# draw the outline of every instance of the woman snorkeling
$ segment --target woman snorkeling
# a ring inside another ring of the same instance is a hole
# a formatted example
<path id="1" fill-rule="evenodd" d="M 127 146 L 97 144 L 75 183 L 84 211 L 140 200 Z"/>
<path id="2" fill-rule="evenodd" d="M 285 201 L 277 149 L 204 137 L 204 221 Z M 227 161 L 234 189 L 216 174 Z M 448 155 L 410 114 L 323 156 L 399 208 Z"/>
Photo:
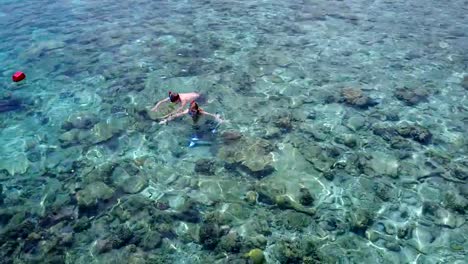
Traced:
<path id="1" fill-rule="evenodd" d="M 224 122 L 225 121 L 221 119 L 219 114 L 212 114 L 203 110 L 203 109 L 199 107 L 197 103 L 193 100 L 192 100 L 189 108 L 181 112 L 180 112 L 170 115 L 166 118 L 160 121 L 159 124 L 166 124 L 170 121 L 176 118 L 183 116 L 187 114 L 191 117 L 195 124 L 196 123 L 197 123 L 201 116 L 209 116 L 215 119 L 215 121 L 219 124 Z"/>

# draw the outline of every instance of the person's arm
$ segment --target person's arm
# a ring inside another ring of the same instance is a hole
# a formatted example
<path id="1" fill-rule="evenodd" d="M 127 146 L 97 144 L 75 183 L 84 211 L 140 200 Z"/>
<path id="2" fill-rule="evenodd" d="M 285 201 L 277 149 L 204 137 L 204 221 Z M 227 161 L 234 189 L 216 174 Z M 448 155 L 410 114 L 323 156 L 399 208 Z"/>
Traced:
<path id="1" fill-rule="evenodd" d="M 169 101 L 169 98 L 166 98 L 162 100 L 157 103 L 151 110 L 152 111 L 157 111 L 157 110 L 162 103 Z"/>
<path id="2" fill-rule="evenodd" d="M 170 117 L 172 115 L 176 115 L 174 114 L 180 113 L 180 111 L 184 108 L 184 104 L 181 104 L 177 109 L 162 117 L 163 119 L 166 118 Z"/>
<path id="3" fill-rule="evenodd" d="M 202 110 L 201 113 L 201 114 L 213 117 L 215 120 L 216 121 L 219 123 L 222 123 L 226 120 L 221 119 L 219 114 L 212 114 L 208 112 Z"/>
<path id="4" fill-rule="evenodd" d="M 163 125 L 164 124 L 165 124 L 170 121 L 174 119 L 182 116 L 186 114 L 188 114 L 188 109 L 187 109 L 182 112 L 180 112 L 170 116 L 169 117 L 164 119 L 159 122 L 159 124 Z"/>

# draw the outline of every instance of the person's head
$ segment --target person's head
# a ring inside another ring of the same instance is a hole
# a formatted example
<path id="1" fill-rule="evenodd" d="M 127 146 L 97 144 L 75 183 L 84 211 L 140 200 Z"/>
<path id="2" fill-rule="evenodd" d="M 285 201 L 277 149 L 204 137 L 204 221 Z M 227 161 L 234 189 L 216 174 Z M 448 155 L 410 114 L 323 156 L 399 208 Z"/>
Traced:
<path id="1" fill-rule="evenodd" d="M 169 100 L 174 103 L 179 101 L 180 99 L 180 97 L 178 93 L 174 93 L 171 91 L 169 91 Z"/>
<path id="2" fill-rule="evenodd" d="M 189 114 L 195 122 L 196 121 L 197 121 L 200 114 L 200 109 L 198 105 L 195 101 L 192 101 L 190 104 L 189 110 Z"/>

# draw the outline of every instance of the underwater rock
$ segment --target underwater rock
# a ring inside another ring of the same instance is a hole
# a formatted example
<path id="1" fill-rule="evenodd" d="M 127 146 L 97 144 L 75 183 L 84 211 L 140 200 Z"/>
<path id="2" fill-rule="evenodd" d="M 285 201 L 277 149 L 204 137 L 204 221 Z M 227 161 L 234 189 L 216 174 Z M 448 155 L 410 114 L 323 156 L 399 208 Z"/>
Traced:
<path id="1" fill-rule="evenodd" d="M 42 159 L 41 152 L 38 150 L 30 150 L 32 151 L 28 151 L 26 155 L 27 155 L 27 159 L 31 162 L 33 163 L 38 162 Z"/>
<path id="2" fill-rule="evenodd" d="M 373 189 L 377 197 L 378 197 L 383 201 L 389 201 L 393 198 L 395 197 L 394 190 L 389 184 L 386 184 L 382 182 L 374 182 L 373 185 Z"/>
<path id="3" fill-rule="evenodd" d="M 119 166 L 114 169 L 112 173 L 111 179 L 114 186 L 122 189 L 125 193 L 134 194 L 139 192 L 148 186 L 148 180 L 146 176 L 140 173 L 138 169 L 129 165 L 124 168 L 123 166 Z"/>
<path id="4" fill-rule="evenodd" d="M 78 191 L 77 196 L 77 202 L 80 207 L 91 207 L 96 206 L 98 202 L 110 199 L 114 195 L 114 190 L 102 182 L 95 182 L 88 185 L 82 190 Z"/>
<path id="5" fill-rule="evenodd" d="M 390 126 L 385 123 L 381 122 L 383 123 L 377 123 L 372 126 L 372 132 L 376 135 L 381 137 L 385 140 L 387 141 L 391 141 L 394 137 L 398 136 L 398 134 L 397 130 L 394 126 Z"/>
<path id="6" fill-rule="evenodd" d="M 303 142 L 298 143 L 300 144 L 296 144 L 296 146 L 299 150 L 299 151 L 307 161 L 311 163 L 314 167 L 316 169 L 321 172 L 328 172 L 335 162 L 335 159 L 328 156 L 328 152 L 326 149 L 322 149 L 319 145 Z"/>
<path id="7" fill-rule="evenodd" d="M 341 92 L 341 97 L 342 95 L 341 101 L 342 101 L 349 105 L 360 108 L 367 108 L 371 106 L 375 106 L 377 104 L 376 101 L 365 95 L 361 89 L 357 88 L 343 88 Z"/>
<path id="8" fill-rule="evenodd" d="M 257 248 L 250 250 L 249 252 L 245 254 L 245 258 L 246 257 L 250 260 L 252 264 L 261 264 L 265 263 L 265 257 L 262 250 Z"/>
<path id="9" fill-rule="evenodd" d="M 88 141 L 94 144 L 96 144 L 107 141 L 115 135 L 126 129 L 128 121 L 127 118 L 111 118 L 109 119 L 98 123 L 91 129 Z"/>
<path id="10" fill-rule="evenodd" d="M 78 232 L 78 233 L 86 230 L 91 227 L 91 221 L 88 217 L 84 216 L 80 218 L 73 224 L 73 226 L 72 227 L 74 232 Z"/>
<path id="11" fill-rule="evenodd" d="M 115 247 L 118 242 L 109 238 L 110 239 L 98 239 L 95 243 L 94 247 L 95 251 L 99 254 L 105 253 L 111 250 Z"/>
<path id="12" fill-rule="evenodd" d="M 335 142 L 341 144 L 342 144 L 350 148 L 355 148 L 358 144 L 358 140 L 356 136 L 352 134 L 338 134 L 334 139 Z"/>
<path id="13" fill-rule="evenodd" d="M 230 144 L 224 145 L 221 146 L 218 151 L 218 157 L 225 162 L 229 167 L 242 169 L 251 175 L 257 178 L 261 178 L 266 176 L 274 171 L 274 167 L 272 166 L 273 160 L 272 152 L 274 147 L 269 141 L 259 138 L 249 138 L 243 137 L 237 141 Z"/>
<path id="14" fill-rule="evenodd" d="M 302 250 L 301 246 L 298 241 L 280 241 L 282 242 L 278 244 L 278 248 L 274 251 L 278 254 L 279 254 L 278 259 L 280 263 L 303 263 L 303 258 L 305 254 Z"/>
<path id="15" fill-rule="evenodd" d="M 366 126 L 366 120 L 363 116 L 357 115 L 356 115 L 349 118 L 346 123 L 346 127 L 347 127 L 353 131 L 357 131 Z"/>
<path id="16" fill-rule="evenodd" d="M 265 130 L 263 137 L 264 138 L 268 140 L 278 138 L 281 134 L 281 130 L 277 127 L 267 127 Z"/>
<path id="17" fill-rule="evenodd" d="M 120 224 L 122 225 L 118 225 L 111 228 L 111 234 L 109 237 L 113 244 L 113 248 L 119 248 L 124 246 L 129 242 L 135 238 L 133 230 L 130 229 L 130 227 L 124 224 Z"/>
<path id="18" fill-rule="evenodd" d="M 422 144 L 427 144 L 431 141 L 432 137 L 432 135 L 430 131 L 426 128 L 419 125 L 414 124 L 412 125 L 407 123 L 403 123 L 397 127 L 397 131 L 399 135 L 405 138 L 410 138 Z"/>
<path id="19" fill-rule="evenodd" d="M 76 113 L 69 116 L 67 120 L 62 124 L 62 128 L 68 131 L 74 128 L 79 129 L 89 129 L 91 128 L 99 121 L 97 116 L 93 113 L 87 112 L 79 112 L 81 113 Z"/>
<path id="20" fill-rule="evenodd" d="M 407 244 L 413 247 L 419 251 L 426 254 L 431 250 L 433 250 L 433 243 L 436 241 L 438 234 L 437 230 L 434 230 L 434 227 L 431 227 L 423 225 L 416 225 L 412 230 L 413 234 L 411 235 L 412 239 L 406 240 Z"/>
<path id="21" fill-rule="evenodd" d="M 391 138 L 390 143 L 390 147 L 394 149 L 401 150 L 398 152 L 398 156 L 401 160 L 402 159 L 409 157 L 409 153 L 414 149 L 412 142 L 408 139 L 406 139 L 398 136 L 396 137 Z"/>
<path id="22" fill-rule="evenodd" d="M 226 131 L 222 133 L 221 136 L 223 143 L 228 144 L 239 140 L 240 138 L 241 140 L 242 135 L 240 132 L 234 131 Z"/>
<path id="23" fill-rule="evenodd" d="M 397 88 L 394 94 L 397 99 L 411 106 L 427 100 L 427 98 L 429 95 L 429 91 L 423 88 L 421 88 L 411 89 L 407 87 Z"/>
<path id="24" fill-rule="evenodd" d="M 98 123 L 93 127 L 91 135 L 91 142 L 95 144 L 109 140 L 114 135 L 114 131 L 113 127 L 106 123 Z"/>
<path id="25" fill-rule="evenodd" d="M 66 147 L 80 143 L 79 142 L 79 135 L 80 131 L 77 129 L 72 129 L 70 130 L 65 132 L 60 135 L 58 139 L 61 144 L 62 147 Z"/>
<path id="26" fill-rule="evenodd" d="M 140 174 L 133 177 L 133 180 L 129 180 L 125 181 L 126 182 L 121 185 L 123 191 L 126 193 L 131 194 L 135 194 L 140 192 L 148 186 L 148 180 L 146 176 Z"/>
<path id="27" fill-rule="evenodd" d="M 315 214 L 315 209 L 311 208 L 308 208 L 302 205 L 293 199 L 291 196 L 287 195 L 279 195 L 275 197 L 275 201 L 277 205 L 280 209 L 291 209 L 296 211 L 302 213 L 312 216 L 316 215 Z"/>
<path id="28" fill-rule="evenodd" d="M 422 214 L 426 216 L 432 217 L 436 217 L 440 208 L 440 207 L 437 203 L 430 201 L 424 201 L 422 207 Z"/>
<path id="29" fill-rule="evenodd" d="M 227 235 L 222 236 L 216 248 L 217 251 L 224 252 L 238 253 L 239 252 L 242 245 L 241 237 L 235 232 L 232 231 L 226 234 Z"/>
<path id="30" fill-rule="evenodd" d="M 384 117 L 386 121 L 398 121 L 400 120 L 399 113 L 395 111 L 389 111 L 384 113 Z"/>
<path id="31" fill-rule="evenodd" d="M 220 232 L 218 224 L 210 222 L 205 222 L 201 225 L 199 233 L 199 240 L 205 249 L 211 250 L 215 249 L 219 241 Z"/>
<path id="32" fill-rule="evenodd" d="M 464 89 L 468 90 L 468 75 L 465 75 L 461 83 L 461 85 Z"/>
<path id="33" fill-rule="evenodd" d="M 311 218 L 310 216 L 306 214 L 293 211 L 285 211 L 278 214 L 276 220 L 277 218 L 277 222 L 276 225 L 280 224 L 281 225 L 285 227 L 286 229 L 300 231 L 307 227 L 311 224 Z"/>
<path id="34" fill-rule="evenodd" d="M 362 209 L 358 209 L 350 213 L 350 230 L 355 233 L 359 235 L 364 236 L 367 229 L 373 222 L 373 215 L 368 211 Z"/>
<path id="35" fill-rule="evenodd" d="M 245 195 L 244 200 L 248 203 L 252 205 L 256 204 L 257 202 L 258 196 L 259 196 L 257 192 L 253 191 L 248 191 Z"/>
<path id="36" fill-rule="evenodd" d="M 194 170 L 197 173 L 208 175 L 214 175 L 215 169 L 215 163 L 213 160 L 205 159 L 200 159 L 196 161 Z"/>
<path id="37" fill-rule="evenodd" d="M 270 174 L 274 171 L 274 167 L 270 166 L 271 161 L 271 157 L 264 157 L 262 158 L 257 158 L 256 160 L 250 159 L 244 160 L 241 164 L 245 167 L 247 172 L 253 176 L 257 178 L 262 178 Z"/>
<path id="38" fill-rule="evenodd" d="M 174 220 L 192 223 L 196 223 L 200 222 L 201 218 L 201 216 L 200 211 L 194 206 L 196 205 L 193 201 L 189 200 L 182 206 L 178 206 L 180 207 L 178 208 L 179 212 L 172 213 L 171 216 Z M 173 205 L 175 206 L 170 206 L 173 208 L 177 208 L 177 206 Z"/>
<path id="39" fill-rule="evenodd" d="M 115 164 L 111 163 L 103 163 L 105 164 L 101 164 L 98 166 L 85 168 L 82 173 L 82 178 L 83 182 L 88 184 L 94 182 L 100 181 L 104 182 L 108 182 L 112 174 Z"/>
<path id="40" fill-rule="evenodd" d="M 274 119 L 274 125 L 282 131 L 287 132 L 291 131 L 293 127 L 292 123 L 292 119 L 290 115 L 285 115 Z"/>
<path id="41" fill-rule="evenodd" d="M 322 228 L 327 231 L 334 231 L 340 234 L 344 233 L 346 229 L 346 224 L 339 218 L 332 213 L 327 213 L 329 214 L 321 215 L 321 219 L 322 219 L 319 224 L 321 228 Z"/>
<path id="42" fill-rule="evenodd" d="M 251 232 L 249 232 L 249 236 L 244 237 L 243 246 L 244 249 L 257 248 L 265 248 L 267 244 L 267 239 L 264 235 L 260 234 L 256 234 L 255 230 Z"/>
<path id="43" fill-rule="evenodd" d="M 397 242 L 393 241 L 389 242 L 391 241 L 386 241 L 384 244 L 385 247 L 390 250 L 395 252 L 399 252 L 401 249 L 400 245 Z"/>
<path id="44" fill-rule="evenodd" d="M 18 213 L 12 217 L 8 224 L 0 233 L 0 240 L 5 241 L 10 239 L 12 240 L 23 239 L 25 238 L 36 229 L 36 220 L 26 218 L 25 213 Z"/>
<path id="45" fill-rule="evenodd" d="M 314 200 L 310 192 L 307 188 L 303 187 L 301 187 L 300 190 L 300 195 L 299 200 L 302 205 L 306 206 L 310 206 L 313 204 Z"/>
<path id="46" fill-rule="evenodd" d="M 458 188 L 461 195 L 467 199 L 468 199 L 468 183 L 463 183 L 465 184 L 459 184 Z"/>
<path id="47" fill-rule="evenodd" d="M 240 72 L 236 71 L 233 75 L 223 75 L 223 81 L 229 83 L 230 83 L 234 90 L 235 91 L 241 93 L 246 93 L 252 90 L 252 88 L 255 84 L 256 82 L 255 77 L 246 72 Z"/>
<path id="48" fill-rule="evenodd" d="M 368 165 L 375 173 L 392 177 L 397 177 L 398 175 L 398 170 L 399 166 L 398 159 L 390 155 L 383 152 L 375 152 L 371 153 L 372 159 L 368 160 Z"/>
<path id="49" fill-rule="evenodd" d="M 0 206 L 2 206 L 4 202 L 4 198 L 5 198 L 3 191 L 3 186 L 4 185 L 0 184 Z M 2 222 L 0 219 L 0 223 Z"/>
<path id="50" fill-rule="evenodd" d="M 258 202 L 264 203 L 269 205 L 273 205 L 277 203 L 275 197 L 281 195 L 285 194 L 286 190 L 286 187 L 282 184 L 276 184 L 272 182 L 268 181 L 269 182 L 258 182 L 253 186 L 253 190 L 257 193 L 257 198 Z"/>
<path id="51" fill-rule="evenodd" d="M 333 181 L 335 176 L 335 172 L 332 170 L 327 171 L 323 172 L 323 176 L 326 180 L 331 181 Z"/>
<path id="52" fill-rule="evenodd" d="M 457 160 L 452 162 L 449 167 L 450 167 L 450 173 L 456 178 L 461 180 L 465 180 L 468 179 L 468 160 L 464 159 L 466 160 Z"/>
<path id="53" fill-rule="evenodd" d="M 153 250 L 161 246 L 162 242 L 162 238 L 160 233 L 156 231 L 146 231 L 139 244 L 144 250 Z"/>
<path id="54" fill-rule="evenodd" d="M 412 231 L 412 227 L 409 225 L 405 225 L 400 227 L 397 229 L 397 237 L 400 239 L 410 239 L 411 237 Z"/>
<path id="55" fill-rule="evenodd" d="M 286 54 L 276 54 L 276 55 L 273 59 L 274 62 L 277 66 L 282 67 L 287 67 L 295 62 L 293 58 L 292 58 Z"/>
<path id="56" fill-rule="evenodd" d="M 24 153 L 20 153 L 15 155 L 16 154 L 12 153 L 7 157 L 1 158 L 0 161 L 0 172 L 1 170 L 5 170 L 9 173 L 8 174 L 13 176 L 16 175 L 23 174 L 27 172 L 30 166 L 30 163 L 27 157 Z"/>
<path id="57" fill-rule="evenodd" d="M 11 98 L 9 99 L 0 99 L 0 113 L 3 112 L 5 112 L 19 110 L 22 108 L 22 103 L 19 99 Z"/>
<path id="58" fill-rule="evenodd" d="M 275 255 L 276 259 L 279 263 L 337 263 L 336 259 L 333 261 L 330 256 L 326 256 L 321 254 L 318 250 L 316 244 L 312 240 L 302 237 L 294 240 L 283 240 L 276 243 L 273 247 L 271 251 Z"/>
<path id="59" fill-rule="evenodd" d="M 82 146 L 76 146 L 63 149 L 50 149 L 47 154 L 44 166 L 51 172 L 59 173 L 70 172 L 73 168 L 74 165 L 81 156 Z"/>

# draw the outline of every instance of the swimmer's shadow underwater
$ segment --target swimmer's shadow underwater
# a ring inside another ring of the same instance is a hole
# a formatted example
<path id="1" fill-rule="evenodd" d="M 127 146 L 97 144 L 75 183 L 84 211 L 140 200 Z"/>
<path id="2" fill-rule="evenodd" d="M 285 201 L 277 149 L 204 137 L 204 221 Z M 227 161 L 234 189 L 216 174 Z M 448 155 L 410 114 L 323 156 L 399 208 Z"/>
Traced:
<path id="1" fill-rule="evenodd" d="M 192 127 L 188 130 L 175 132 L 176 135 L 181 135 L 180 137 L 178 136 L 176 140 L 176 145 L 178 150 L 173 149 L 173 153 L 176 157 L 180 157 L 185 154 L 192 149 L 199 148 L 208 148 L 209 152 L 215 157 L 218 152 L 218 150 L 223 141 L 220 137 L 218 130 L 219 124 L 212 120 L 207 120 L 201 124 L 192 125 Z"/>
<path id="2" fill-rule="evenodd" d="M 191 133 L 189 137 L 187 147 L 191 148 L 203 146 L 212 146 L 216 145 L 217 141 L 217 130 L 220 124 L 211 120 L 207 120 L 202 124 L 196 124 L 192 125 Z"/>

